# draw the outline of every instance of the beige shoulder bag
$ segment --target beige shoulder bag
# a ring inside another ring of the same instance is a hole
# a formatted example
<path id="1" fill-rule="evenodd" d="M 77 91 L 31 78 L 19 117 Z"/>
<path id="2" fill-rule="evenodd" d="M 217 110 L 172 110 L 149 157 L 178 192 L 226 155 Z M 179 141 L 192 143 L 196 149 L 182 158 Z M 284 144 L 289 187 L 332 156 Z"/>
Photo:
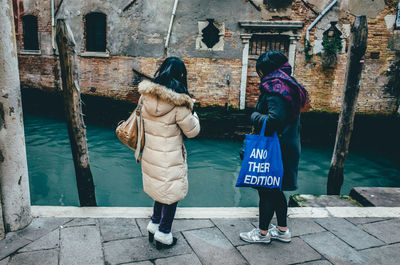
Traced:
<path id="1" fill-rule="evenodd" d="M 144 124 L 143 119 L 141 114 L 142 102 L 142 97 L 140 97 L 137 107 L 126 121 L 120 121 L 116 129 L 116 134 L 120 141 L 126 145 L 126 146 L 135 151 L 135 158 L 138 163 L 141 159 L 140 152 L 143 150 L 145 141 L 144 132 Z"/>

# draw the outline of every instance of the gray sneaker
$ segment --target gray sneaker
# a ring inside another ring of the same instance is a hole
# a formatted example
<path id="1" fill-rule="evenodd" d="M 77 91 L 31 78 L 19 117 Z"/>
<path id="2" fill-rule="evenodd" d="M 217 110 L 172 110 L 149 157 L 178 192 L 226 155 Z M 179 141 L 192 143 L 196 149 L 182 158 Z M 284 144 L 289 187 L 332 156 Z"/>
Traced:
<path id="1" fill-rule="evenodd" d="M 270 227 L 269 232 L 271 235 L 271 239 L 278 240 L 284 242 L 291 242 L 291 233 L 288 228 L 287 231 L 283 232 L 278 229 L 275 225 L 271 224 Z"/>
<path id="2" fill-rule="evenodd" d="M 261 234 L 258 228 L 255 228 L 252 230 L 253 231 L 240 233 L 240 238 L 245 241 L 251 243 L 270 243 L 271 241 L 271 236 L 269 232 L 265 236 L 261 235 Z"/>

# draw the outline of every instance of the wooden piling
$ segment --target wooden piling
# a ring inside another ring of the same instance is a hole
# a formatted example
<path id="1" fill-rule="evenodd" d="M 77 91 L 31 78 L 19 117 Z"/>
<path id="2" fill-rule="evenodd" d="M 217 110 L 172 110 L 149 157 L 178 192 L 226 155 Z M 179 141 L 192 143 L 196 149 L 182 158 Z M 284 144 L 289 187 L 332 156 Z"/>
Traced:
<path id="1" fill-rule="evenodd" d="M 343 174 L 345 161 L 347 156 L 354 120 L 357 99 L 360 87 L 360 80 L 365 52 L 366 51 L 368 31 L 367 24 L 367 20 L 365 15 L 361 16 L 357 16 L 352 27 L 349 53 L 348 58 L 345 87 L 343 94 L 343 102 L 340 113 L 337 130 L 335 145 L 328 176 L 327 193 L 329 195 L 339 195 L 344 178 Z"/>
<path id="2" fill-rule="evenodd" d="M 59 53 L 65 110 L 67 124 L 75 170 L 79 198 L 81 206 L 97 206 L 95 195 L 95 191 L 94 184 L 89 162 L 86 133 L 86 129 L 83 118 L 80 93 L 78 69 L 76 62 L 75 40 L 69 26 L 62 20 L 57 20 L 56 39 Z"/>

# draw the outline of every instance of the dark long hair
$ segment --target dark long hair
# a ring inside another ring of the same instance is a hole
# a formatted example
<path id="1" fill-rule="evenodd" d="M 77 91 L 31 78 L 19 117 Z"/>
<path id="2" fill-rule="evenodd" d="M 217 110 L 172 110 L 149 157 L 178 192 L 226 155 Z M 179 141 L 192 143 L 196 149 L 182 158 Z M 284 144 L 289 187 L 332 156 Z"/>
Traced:
<path id="1" fill-rule="evenodd" d="M 163 62 L 155 73 L 154 78 L 154 82 L 164 86 L 178 93 L 183 93 L 189 95 L 187 87 L 187 71 L 183 61 L 176 57 L 167 57 Z"/>
<path id="2" fill-rule="evenodd" d="M 260 78 L 264 78 L 263 77 L 279 68 L 288 61 L 288 59 L 282 52 L 278 51 L 269 51 L 260 55 L 256 63 L 256 71 Z"/>

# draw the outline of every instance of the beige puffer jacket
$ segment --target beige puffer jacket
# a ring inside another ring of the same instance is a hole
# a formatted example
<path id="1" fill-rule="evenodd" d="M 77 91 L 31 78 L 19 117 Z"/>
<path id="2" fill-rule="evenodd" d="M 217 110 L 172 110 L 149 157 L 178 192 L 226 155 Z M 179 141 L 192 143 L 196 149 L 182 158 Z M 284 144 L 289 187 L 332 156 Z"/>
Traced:
<path id="1" fill-rule="evenodd" d="M 192 138 L 198 135 L 200 131 L 200 126 L 197 114 L 192 114 L 193 104 L 192 100 L 188 95 L 177 93 L 170 89 L 158 84 L 148 81 L 142 81 L 139 85 L 139 92 L 142 96 L 143 101 L 142 114 L 144 120 L 145 140 L 145 144 L 141 160 L 144 191 L 152 198 L 156 201 L 166 204 L 171 204 L 184 199 L 188 191 L 186 150 L 183 142 L 182 131 L 188 138 Z"/>

